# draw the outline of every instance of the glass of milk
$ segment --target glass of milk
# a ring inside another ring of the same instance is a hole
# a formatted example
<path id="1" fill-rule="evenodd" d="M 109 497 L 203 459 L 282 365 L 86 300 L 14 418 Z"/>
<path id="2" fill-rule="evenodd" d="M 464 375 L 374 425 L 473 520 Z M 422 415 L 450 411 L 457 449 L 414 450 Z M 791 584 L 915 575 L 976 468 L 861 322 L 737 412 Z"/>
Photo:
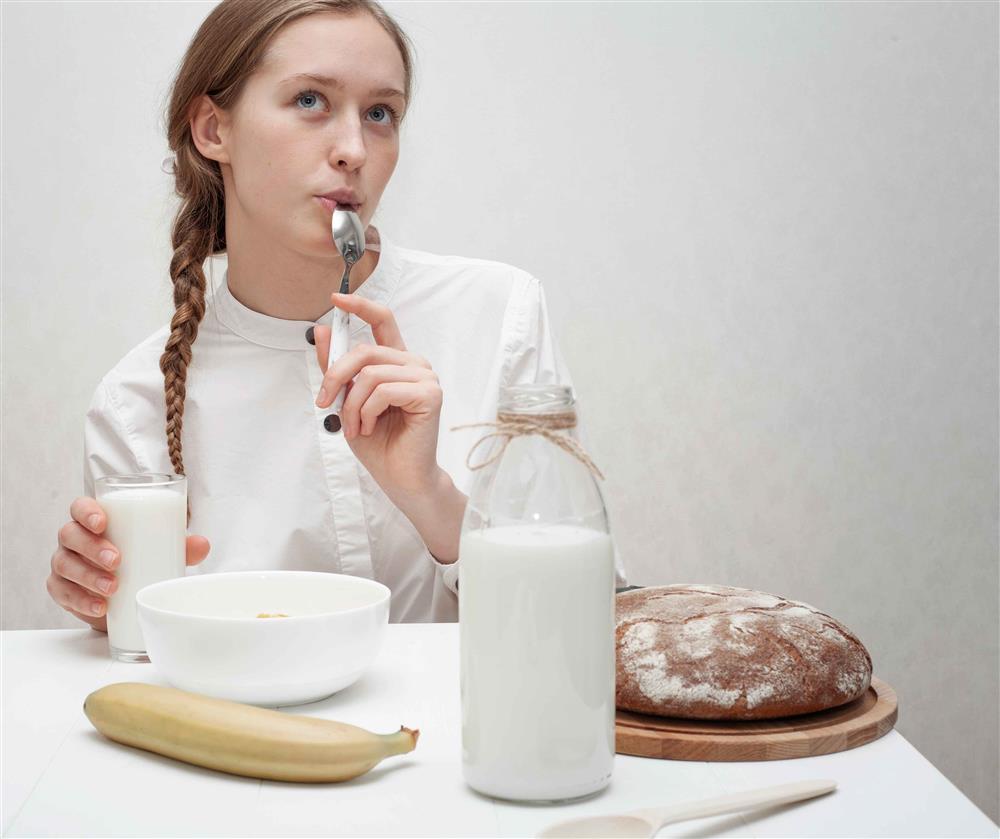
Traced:
<path id="1" fill-rule="evenodd" d="M 467 784 L 478 792 L 500 799 L 539 802 L 561 802 L 590 795 L 610 784 L 615 751 L 614 551 L 604 501 L 596 480 L 586 464 L 541 435 L 513 436 L 499 460 L 476 471 L 461 531 L 459 599 L 463 772 Z M 575 424 L 574 398 L 569 387 L 546 385 L 503 389 L 497 417 L 562 417 L 562 424 Z M 487 460 L 498 452 L 503 438 L 495 438 Z M 576 439 L 573 427 L 553 432 Z"/>
<path id="2" fill-rule="evenodd" d="M 108 600 L 107 623 L 111 659 L 128 662 L 149 662 L 137 615 L 136 594 L 143 586 L 186 575 L 187 477 L 155 473 L 102 476 L 95 481 L 96 500 L 107 516 L 106 538 L 120 551 L 121 560 L 117 569 L 118 587 Z"/>

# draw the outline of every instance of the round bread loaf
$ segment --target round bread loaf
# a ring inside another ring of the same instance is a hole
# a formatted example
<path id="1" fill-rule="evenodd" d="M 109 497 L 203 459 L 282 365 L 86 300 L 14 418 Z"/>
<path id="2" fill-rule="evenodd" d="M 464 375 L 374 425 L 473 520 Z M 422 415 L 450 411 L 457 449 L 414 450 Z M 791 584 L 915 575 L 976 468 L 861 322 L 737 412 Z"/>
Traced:
<path id="1" fill-rule="evenodd" d="M 644 588 L 616 595 L 617 708 L 640 713 L 687 718 L 755 720 L 803 714 L 835 707 L 862 696 L 870 684 L 873 663 L 865 647 L 842 623 L 806 604 L 757 591 L 723 586 L 685 584 Z"/>

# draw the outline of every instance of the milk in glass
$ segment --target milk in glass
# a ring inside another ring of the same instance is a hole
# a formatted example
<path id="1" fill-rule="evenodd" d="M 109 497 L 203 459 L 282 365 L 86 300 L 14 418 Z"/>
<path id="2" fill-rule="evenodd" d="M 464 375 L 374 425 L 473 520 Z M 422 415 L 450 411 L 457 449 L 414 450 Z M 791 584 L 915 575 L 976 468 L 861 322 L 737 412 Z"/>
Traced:
<path id="1" fill-rule="evenodd" d="M 97 480 L 97 501 L 106 513 L 108 523 L 104 535 L 120 552 L 121 560 L 115 572 L 118 579 L 118 588 L 108 599 L 107 628 L 112 657 L 124 661 L 148 661 L 137 613 L 136 593 L 146 585 L 186 575 L 186 530 L 187 514 L 186 479 L 182 476 L 147 474 L 111 476 Z"/>

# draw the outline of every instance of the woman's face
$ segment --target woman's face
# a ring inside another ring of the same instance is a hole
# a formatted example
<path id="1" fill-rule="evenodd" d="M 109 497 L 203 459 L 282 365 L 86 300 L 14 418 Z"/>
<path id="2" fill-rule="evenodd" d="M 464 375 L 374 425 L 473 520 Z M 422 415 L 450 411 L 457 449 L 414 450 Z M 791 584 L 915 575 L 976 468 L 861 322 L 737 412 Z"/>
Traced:
<path id="1" fill-rule="evenodd" d="M 246 235 L 278 240 L 282 245 L 312 256 L 338 256 L 330 234 L 331 211 L 317 196 L 343 188 L 354 190 L 359 206 L 355 210 L 367 228 L 400 155 L 398 118 L 405 112 L 405 73 L 399 50 L 391 36 L 368 14 L 344 16 L 319 12 L 288 24 L 275 36 L 260 67 L 249 78 L 236 105 L 219 119 L 220 147 L 214 157 L 221 162 L 226 189 L 227 221 L 239 221 Z M 301 74 L 321 76 L 329 79 L 308 78 Z"/>

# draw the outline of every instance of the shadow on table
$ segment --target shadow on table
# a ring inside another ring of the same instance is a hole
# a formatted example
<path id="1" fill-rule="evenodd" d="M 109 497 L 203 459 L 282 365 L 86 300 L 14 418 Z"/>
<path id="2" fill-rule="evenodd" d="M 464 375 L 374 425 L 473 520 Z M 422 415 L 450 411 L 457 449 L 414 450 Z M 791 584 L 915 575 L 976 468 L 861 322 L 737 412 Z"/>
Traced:
<path id="1" fill-rule="evenodd" d="M 110 666 L 111 660 L 107 634 L 88 628 L 78 633 L 67 634 L 60 642 L 63 649 L 80 658 L 105 660 Z"/>
<path id="2" fill-rule="evenodd" d="M 488 801 L 498 807 L 508 807 L 517 809 L 526 807 L 541 810 L 553 810 L 560 807 L 572 806 L 599 800 L 612 792 L 612 786 L 606 786 L 586 796 L 581 797 L 568 802 L 556 803 L 548 802 L 516 801 L 489 796 L 466 785 L 465 789 L 470 793 L 481 800 Z"/>
<path id="3" fill-rule="evenodd" d="M 276 708 L 289 713 L 298 713 L 300 708 L 304 714 L 316 711 L 324 712 L 328 710 L 333 710 L 361 699 L 368 695 L 374 696 L 380 693 L 380 674 L 370 671 L 363 674 L 357 681 L 333 694 L 308 703 L 277 705 L 268 705 L 269 708 Z"/>

